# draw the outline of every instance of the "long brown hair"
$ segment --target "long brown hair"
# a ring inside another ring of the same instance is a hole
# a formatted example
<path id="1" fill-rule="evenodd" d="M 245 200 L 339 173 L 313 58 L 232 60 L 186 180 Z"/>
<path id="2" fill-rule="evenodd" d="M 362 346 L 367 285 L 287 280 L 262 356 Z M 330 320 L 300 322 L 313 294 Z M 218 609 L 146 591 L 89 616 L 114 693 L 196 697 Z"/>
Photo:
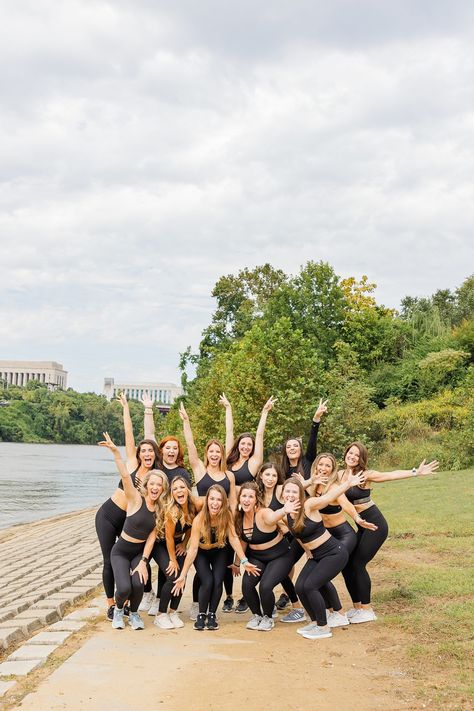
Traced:
<path id="1" fill-rule="evenodd" d="M 186 524 L 191 525 L 196 515 L 197 511 L 191 493 L 191 489 L 187 480 L 182 475 L 178 475 L 172 478 L 165 504 L 165 520 L 169 519 L 175 523 L 180 522 L 183 529 Z M 174 499 L 172 491 L 173 485 L 176 481 L 180 481 L 185 484 L 188 491 L 187 508 L 187 514 L 181 505 Z"/>
<path id="2" fill-rule="evenodd" d="M 226 469 L 226 464 L 224 447 L 220 441 L 216 439 L 210 439 L 206 444 L 205 449 L 204 464 L 206 471 L 209 463 L 208 456 L 208 451 L 211 445 L 215 444 L 220 448 L 221 456 L 219 467 L 221 472 L 225 473 Z"/>
<path id="3" fill-rule="evenodd" d="M 356 446 L 359 452 L 359 462 L 355 469 L 352 473 L 356 474 L 360 472 L 366 471 L 368 462 L 368 451 L 365 445 L 359 441 L 354 441 L 348 445 L 344 451 L 343 457 L 344 463 L 344 469 L 348 468 L 347 467 L 345 462 L 347 454 L 351 447 Z"/>
<path id="4" fill-rule="evenodd" d="M 150 469 L 139 483 L 138 490 L 139 492 L 144 498 L 147 493 L 147 484 L 152 475 L 155 475 L 160 477 L 162 481 L 162 492 L 159 498 L 154 503 L 155 509 L 156 533 L 158 539 L 164 539 L 164 518 L 165 504 L 169 487 L 168 479 L 165 473 L 158 469 Z"/>
<path id="5" fill-rule="evenodd" d="M 248 481 L 250 482 L 245 482 L 241 485 L 238 498 L 238 504 L 240 504 L 240 498 L 244 490 L 251 490 L 255 492 L 256 500 L 256 509 L 263 507 L 264 505 L 263 499 L 260 492 L 258 484 L 254 481 Z M 243 525 L 244 511 L 238 507 L 235 513 L 234 518 L 234 522 L 236 534 L 239 538 L 242 537 L 243 529 Z"/>
<path id="6" fill-rule="evenodd" d="M 200 527 L 200 537 L 204 544 L 210 545 L 212 541 L 212 528 L 216 529 L 216 542 L 218 547 L 225 547 L 229 530 L 233 526 L 232 515 L 229 507 L 227 495 L 223 487 L 218 484 L 212 484 L 209 488 L 206 494 L 204 504 L 201 512 Z M 216 491 L 221 494 L 222 502 L 221 509 L 217 515 L 215 525 L 211 527 L 211 518 L 208 505 L 209 496 L 211 491 Z"/>
<path id="7" fill-rule="evenodd" d="M 271 468 L 274 468 L 277 473 L 277 481 L 275 485 L 274 492 L 277 486 L 283 484 L 284 480 L 283 475 L 280 468 L 278 464 L 270 462 L 265 462 L 260 468 L 255 478 L 255 482 L 257 483 L 262 500 L 264 500 L 266 490 L 261 477 L 262 473 Z"/>
<path id="8" fill-rule="evenodd" d="M 246 432 L 239 435 L 237 439 L 234 442 L 227 458 L 227 466 L 230 467 L 240 459 L 239 444 L 243 438 L 250 438 L 252 442 L 252 448 L 250 453 L 249 458 L 254 454 L 255 446 L 255 437 L 250 433 Z"/>
<path id="9" fill-rule="evenodd" d="M 152 446 L 155 455 L 155 459 L 153 464 L 153 468 L 158 468 L 161 463 L 161 457 L 159 449 L 157 444 L 154 440 L 150 439 L 142 439 L 138 444 L 136 450 L 136 458 L 140 467 L 142 465 L 140 453 L 140 449 L 142 445 L 146 444 Z"/>
<path id="10" fill-rule="evenodd" d="M 305 514 L 304 505 L 306 497 L 305 495 L 305 491 L 300 481 L 297 477 L 292 476 L 284 482 L 282 489 L 282 499 L 285 488 L 289 484 L 294 484 L 298 487 L 299 493 L 299 499 L 300 507 L 296 514 L 296 518 L 292 525 L 292 529 L 298 534 L 304 527 L 304 520 Z"/>
<path id="11" fill-rule="evenodd" d="M 328 478 L 328 482 L 321 486 L 323 486 L 321 495 L 325 494 L 334 483 L 338 482 L 338 467 L 336 459 L 333 454 L 325 452 L 318 454 L 311 467 L 311 478 L 317 474 L 317 466 L 319 462 L 322 458 L 326 458 L 330 459 L 332 465 L 332 469 L 331 473 Z"/>
<path id="12" fill-rule="evenodd" d="M 176 436 L 168 435 L 161 439 L 158 445 L 160 456 L 162 458 L 163 447 L 167 442 L 172 441 L 176 442 L 178 446 L 178 453 L 176 461 L 176 465 L 183 467 L 184 465 L 184 452 L 183 447 L 180 441 Z"/>
<path id="13" fill-rule="evenodd" d="M 303 464 L 303 446 L 302 441 L 300 437 L 289 437 L 283 444 L 281 459 L 281 465 L 283 473 L 284 479 L 287 479 L 290 475 L 290 470 L 289 472 L 291 466 L 289 458 L 286 452 L 286 447 L 289 441 L 294 440 L 298 442 L 300 447 L 300 453 L 296 464 L 295 473 L 300 473 L 304 478 L 305 474 Z"/>

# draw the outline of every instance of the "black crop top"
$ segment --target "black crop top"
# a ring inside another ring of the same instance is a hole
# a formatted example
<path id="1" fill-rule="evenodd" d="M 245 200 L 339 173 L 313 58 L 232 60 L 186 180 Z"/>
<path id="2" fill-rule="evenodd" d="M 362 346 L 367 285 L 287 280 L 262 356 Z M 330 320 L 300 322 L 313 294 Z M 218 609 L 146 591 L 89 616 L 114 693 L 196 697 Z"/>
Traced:
<path id="1" fill-rule="evenodd" d="M 184 478 L 188 483 L 190 487 L 192 486 L 191 477 L 188 471 L 184 467 L 178 466 L 174 468 L 168 468 L 164 463 L 159 467 L 166 475 L 170 484 L 176 476 L 180 476 Z"/>
<path id="2" fill-rule="evenodd" d="M 359 486 L 352 486 L 344 493 L 349 501 L 354 504 L 360 504 L 369 502 L 371 498 L 371 489 L 364 489 Z"/>
<path id="3" fill-rule="evenodd" d="M 144 498 L 142 496 L 142 503 L 140 509 L 133 514 L 126 517 L 122 531 L 131 537 L 141 540 L 146 540 L 156 524 L 155 512 L 150 511 L 147 506 Z"/>
<path id="4" fill-rule="evenodd" d="M 330 504 L 329 504 L 322 509 L 318 509 L 320 514 L 325 514 L 327 515 L 340 513 L 342 511 L 342 507 L 338 504 L 336 505 Z M 324 495 L 322 494 L 316 494 L 318 497 Z"/>
<path id="5" fill-rule="evenodd" d="M 138 488 L 138 485 L 136 475 L 138 470 L 138 466 L 134 471 L 130 473 L 130 475 L 134 487 Z M 124 489 L 122 480 L 120 480 L 117 487 L 123 490 Z"/>
<path id="6" fill-rule="evenodd" d="M 207 472 L 205 474 L 197 484 L 197 489 L 199 496 L 205 496 L 210 487 L 215 484 L 222 486 L 228 497 L 230 493 L 230 482 L 226 474 L 224 479 L 219 481 L 214 480 Z"/>
<path id="7" fill-rule="evenodd" d="M 273 540 L 279 536 L 279 530 L 277 526 L 274 531 L 270 532 L 264 532 L 258 529 L 256 522 L 256 518 L 254 514 L 253 524 L 252 527 L 248 529 L 244 528 L 242 532 L 242 540 L 247 543 L 251 545 L 253 544 L 256 545 L 267 543 Z"/>
<path id="8" fill-rule="evenodd" d="M 305 515 L 303 529 L 297 533 L 294 529 L 294 522 L 289 514 L 286 516 L 288 528 L 295 537 L 303 543 L 308 543 L 322 536 L 326 530 L 322 521 L 316 522 Z"/>
<path id="9" fill-rule="evenodd" d="M 276 492 L 274 489 L 273 493 L 272 498 L 268 506 L 271 510 L 275 511 L 280 510 L 283 506 L 283 505 L 278 499 L 276 496 Z"/>
<path id="10" fill-rule="evenodd" d="M 186 532 L 191 528 L 190 524 L 185 523 L 184 526 L 180 523 L 182 522 L 178 520 L 175 525 L 174 537 L 175 541 L 182 541 Z"/>
<path id="11" fill-rule="evenodd" d="M 236 470 L 230 469 L 234 473 L 236 485 L 240 486 L 244 483 L 249 482 L 254 480 L 249 468 L 247 459 L 240 468 Z"/>
<path id="12" fill-rule="evenodd" d="M 311 466 L 316 457 L 317 449 L 317 437 L 320 423 L 312 421 L 310 435 L 308 441 L 306 452 L 302 457 L 302 466 L 305 480 L 311 478 Z M 287 477 L 288 478 L 298 471 L 298 466 L 289 466 Z"/>
<path id="13" fill-rule="evenodd" d="M 216 529 L 215 527 L 211 527 L 211 533 L 210 542 L 206 543 L 202 537 L 200 538 L 199 543 L 200 544 L 205 545 L 209 545 L 213 547 L 217 547 L 217 542 Z"/>

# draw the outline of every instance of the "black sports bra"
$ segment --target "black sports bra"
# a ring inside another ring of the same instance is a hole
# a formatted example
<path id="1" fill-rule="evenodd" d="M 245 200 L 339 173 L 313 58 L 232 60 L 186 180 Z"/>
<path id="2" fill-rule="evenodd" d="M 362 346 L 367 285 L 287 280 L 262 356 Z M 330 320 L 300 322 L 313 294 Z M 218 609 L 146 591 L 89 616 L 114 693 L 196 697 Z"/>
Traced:
<path id="1" fill-rule="evenodd" d="M 240 486 L 244 483 L 249 482 L 254 480 L 249 468 L 247 459 L 240 468 L 236 470 L 231 469 L 235 477 L 235 481 L 236 485 Z"/>
<path id="2" fill-rule="evenodd" d="M 283 506 L 283 505 L 278 499 L 276 496 L 276 492 L 275 489 L 272 495 L 272 498 L 268 506 L 271 510 L 275 511 L 280 510 Z"/>
<path id="3" fill-rule="evenodd" d="M 225 491 L 228 497 L 230 493 L 230 482 L 226 473 L 224 479 L 219 481 L 214 480 L 206 471 L 205 475 L 203 476 L 197 484 L 197 489 L 199 496 L 205 496 L 207 492 L 211 486 L 217 484 L 221 486 Z"/>
<path id="4" fill-rule="evenodd" d="M 155 528 L 156 522 L 155 512 L 149 510 L 143 497 L 142 498 L 142 503 L 139 510 L 133 514 L 126 517 L 122 531 L 131 537 L 141 540 L 146 540 L 153 529 Z"/>
<path id="5" fill-rule="evenodd" d="M 201 545 L 209 545 L 212 547 L 217 547 L 217 542 L 216 529 L 215 527 L 211 527 L 211 533 L 210 542 L 206 543 L 202 537 L 200 538 L 199 543 Z"/>
<path id="6" fill-rule="evenodd" d="M 130 476 L 132 480 L 133 485 L 138 489 L 138 485 L 136 475 L 138 470 L 138 466 L 134 471 L 130 473 Z M 122 480 L 120 480 L 117 487 L 123 490 L 124 489 Z"/>
<path id="7" fill-rule="evenodd" d="M 308 543 L 313 541 L 323 535 L 326 530 L 322 521 L 316 522 L 305 515 L 303 529 L 297 533 L 294 529 L 294 521 L 288 513 L 286 517 L 288 527 L 294 536 L 303 543 Z"/>
<path id="8" fill-rule="evenodd" d="M 274 531 L 270 532 L 263 532 L 257 527 L 255 514 L 252 527 L 248 528 L 243 528 L 242 535 L 242 540 L 246 542 L 251 545 L 253 544 L 256 545 L 267 543 L 273 540 L 279 536 L 279 530 L 277 526 Z"/>
<path id="9" fill-rule="evenodd" d="M 359 504 L 368 503 L 371 499 L 371 489 L 364 489 L 359 486 L 352 486 L 344 493 L 349 501 L 354 504 Z"/>
<path id="10" fill-rule="evenodd" d="M 174 538 L 175 541 L 182 541 L 184 537 L 184 534 L 191 528 L 190 524 L 185 523 L 184 526 L 180 523 L 182 522 L 178 520 L 175 525 Z"/>
<path id="11" fill-rule="evenodd" d="M 330 504 L 329 504 L 322 509 L 319 509 L 319 513 L 328 515 L 333 514 L 339 513 L 342 511 L 342 507 L 338 504 L 336 505 Z M 324 494 L 317 494 L 315 495 L 319 497 L 323 495 Z"/>

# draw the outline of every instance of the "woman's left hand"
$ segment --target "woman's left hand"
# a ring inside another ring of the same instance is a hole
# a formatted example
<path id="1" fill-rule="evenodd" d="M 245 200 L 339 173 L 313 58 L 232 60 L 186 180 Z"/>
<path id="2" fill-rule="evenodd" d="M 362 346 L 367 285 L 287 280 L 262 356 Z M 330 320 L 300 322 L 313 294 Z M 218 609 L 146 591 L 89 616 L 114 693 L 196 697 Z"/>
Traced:
<path id="1" fill-rule="evenodd" d="M 232 571 L 233 576 L 236 577 L 240 576 L 241 572 L 240 569 L 240 565 L 238 565 L 234 563 L 233 563 L 227 567 Z"/>
<path id="2" fill-rule="evenodd" d="M 427 465 L 425 458 L 420 464 L 416 472 L 416 475 L 423 476 L 431 474 L 439 468 L 439 462 L 436 460 L 434 460 Z"/>
<path id="3" fill-rule="evenodd" d="M 264 406 L 263 409 L 263 411 L 268 413 L 271 409 L 273 409 L 275 403 L 277 399 L 271 396 L 267 401 Z"/>
<path id="4" fill-rule="evenodd" d="M 148 573 L 147 566 L 145 562 L 146 561 L 140 561 L 134 570 L 131 571 L 132 577 L 136 572 L 138 575 L 141 583 L 146 584 L 146 583 L 148 579 Z"/>
<path id="5" fill-rule="evenodd" d="M 182 543 L 180 543 L 175 546 L 175 551 L 177 556 L 181 557 L 186 555 L 186 546 Z"/>
<path id="6" fill-rule="evenodd" d="M 149 395 L 148 391 L 145 391 L 144 395 L 141 397 L 141 401 L 145 409 L 153 409 L 153 401 Z"/>
<path id="7" fill-rule="evenodd" d="M 186 577 L 181 574 L 176 580 L 171 592 L 172 595 L 179 595 L 183 590 L 185 585 Z"/>
<path id="8" fill-rule="evenodd" d="M 260 575 L 261 571 L 258 567 L 251 563 L 247 561 L 243 566 L 244 567 L 246 572 L 251 575 L 256 577 Z"/>
<path id="9" fill-rule="evenodd" d="M 319 422 L 322 416 L 327 413 L 328 408 L 327 407 L 327 400 L 323 401 L 322 398 L 321 398 L 317 409 L 313 417 L 313 421 L 318 422 Z"/>
<path id="10" fill-rule="evenodd" d="M 172 575 L 176 575 L 179 571 L 179 566 L 177 562 L 178 561 L 171 561 L 170 559 L 170 562 L 168 566 L 165 571 L 167 575 L 171 576 Z"/>
<path id="11" fill-rule="evenodd" d="M 360 516 L 355 519 L 355 523 L 359 526 L 366 529 L 374 531 L 378 529 L 378 526 L 372 523 L 367 521 L 361 517 Z"/>

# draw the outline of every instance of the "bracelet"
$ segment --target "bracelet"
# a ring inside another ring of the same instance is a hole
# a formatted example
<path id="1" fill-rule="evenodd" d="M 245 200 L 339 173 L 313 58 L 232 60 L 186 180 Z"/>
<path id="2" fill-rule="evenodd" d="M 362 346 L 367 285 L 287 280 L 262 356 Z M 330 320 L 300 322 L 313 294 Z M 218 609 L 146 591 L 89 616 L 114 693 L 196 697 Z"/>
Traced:
<path id="1" fill-rule="evenodd" d="M 247 562 L 248 564 L 248 558 L 243 558 L 240 560 L 240 564 L 245 565 Z"/>
<path id="2" fill-rule="evenodd" d="M 417 476 L 418 474 L 417 468 L 415 467 L 413 467 L 412 470 L 412 474 L 413 476 Z"/>
<path id="3" fill-rule="evenodd" d="M 143 555 L 141 558 L 141 562 L 142 561 L 148 564 L 149 562 L 149 558 L 147 558 L 147 557 Z"/>

